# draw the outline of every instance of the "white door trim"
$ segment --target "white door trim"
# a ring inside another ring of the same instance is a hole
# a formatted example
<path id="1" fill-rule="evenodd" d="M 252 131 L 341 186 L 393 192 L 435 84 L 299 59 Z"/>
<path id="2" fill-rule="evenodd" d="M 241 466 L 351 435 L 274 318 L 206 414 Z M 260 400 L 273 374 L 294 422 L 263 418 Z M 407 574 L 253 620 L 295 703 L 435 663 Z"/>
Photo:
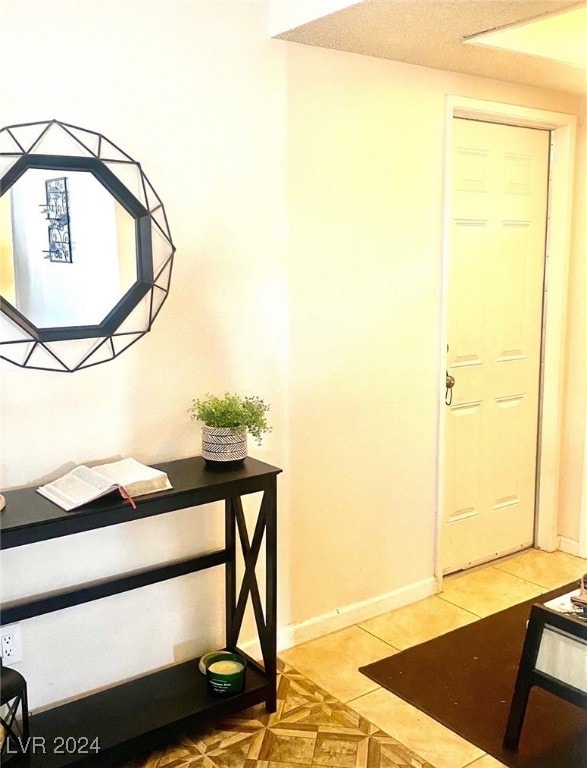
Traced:
<path id="1" fill-rule="evenodd" d="M 538 460 L 537 515 L 535 543 L 538 547 L 550 551 L 558 549 L 557 519 L 562 418 L 562 403 L 566 325 L 567 289 L 571 232 L 571 216 L 576 120 L 573 115 L 463 97 L 448 95 L 446 100 L 444 157 L 443 206 L 441 329 L 439 391 L 444 393 L 447 339 L 447 287 L 450 252 L 450 233 L 452 176 L 451 165 L 453 118 L 460 117 L 551 130 L 551 162 L 549 196 L 549 225 L 545 274 L 547 289 L 543 343 L 542 387 Z M 437 477 L 436 540 L 435 575 L 440 589 L 442 582 L 441 541 L 442 506 L 444 495 L 444 454 L 445 406 L 439 397 Z M 587 535 L 587 523 L 581 526 L 582 537 Z M 579 541 L 580 550 L 587 548 L 587 541 Z"/>
<path id="2" fill-rule="evenodd" d="M 584 450 L 583 463 L 583 490 L 581 502 L 579 530 L 579 535 L 578 550 L 575 554 L 583 558 L 587 558 L 587 479 L 587 450 Z M 585 444 L 587 448 L 587 417 L 586 417 L 585 440 Z"/>

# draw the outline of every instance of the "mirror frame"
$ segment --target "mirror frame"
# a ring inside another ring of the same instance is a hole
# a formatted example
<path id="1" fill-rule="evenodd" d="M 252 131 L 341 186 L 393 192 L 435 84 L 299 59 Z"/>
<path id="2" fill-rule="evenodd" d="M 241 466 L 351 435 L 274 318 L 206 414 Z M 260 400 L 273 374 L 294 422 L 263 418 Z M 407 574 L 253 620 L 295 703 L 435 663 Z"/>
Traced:
<path id="1" fill-rule="evenodd" d="M 90 172 L 123 207 L 135 221 L 136 261 L 136 280 L 98 325 L 88 325 L 39 328 L 4 297 L 0 295 L 0 315 L 17 329 L 17 338 L 0 342 L 0 358 L 22 367 L 70 372 L 111 360 L 148 332 L 168 293 L 175 247 L 172 241 L 164 207 L 139 164 L 100 133 L 54 120 L 42 122 L 18 124 L 0 129 L 0 159 L 12 163 L 0 179 L 0 197 L 8 191 L 28 169 L 39 169 Z M 47 154 L 41 151 L 42 141 L 50 130 L 65 132 L 81 155 Z M 149 302 L 149 320 L 140 331 L 125 329 L 124 323 L 144 300 Z M 142 200 L 129 190 L 117 173 L 132 165 L 136 166 Z M 88 340 L 87 346 L 72 363 L 64 353 L 64 342 Z M 163 237 L 164 249 L 162 264 L 153 265 L 153 233 Z M 20 135 L 25 129 L 29 138 L 26 142 Z M 30 145 L 30 130 L 35 136 Z"/>

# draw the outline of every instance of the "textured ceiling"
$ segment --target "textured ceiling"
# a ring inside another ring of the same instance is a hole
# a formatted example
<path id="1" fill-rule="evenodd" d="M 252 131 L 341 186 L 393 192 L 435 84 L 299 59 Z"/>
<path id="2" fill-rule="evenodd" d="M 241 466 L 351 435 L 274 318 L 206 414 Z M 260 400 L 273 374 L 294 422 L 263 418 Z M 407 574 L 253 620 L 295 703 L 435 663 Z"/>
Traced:
<path id="1" fill-rule="evenodd" d="M 565 9 L 587 6 L 587 1 L 557 0 L 363 0 L 351 6 L 276 35 L 281 39 L 451 71 L 582 94 L 587 94 L 587 72 L 561 62 L 510 51 L 463 44 L 462 39 L 478 33 L 555 13 Z"/>

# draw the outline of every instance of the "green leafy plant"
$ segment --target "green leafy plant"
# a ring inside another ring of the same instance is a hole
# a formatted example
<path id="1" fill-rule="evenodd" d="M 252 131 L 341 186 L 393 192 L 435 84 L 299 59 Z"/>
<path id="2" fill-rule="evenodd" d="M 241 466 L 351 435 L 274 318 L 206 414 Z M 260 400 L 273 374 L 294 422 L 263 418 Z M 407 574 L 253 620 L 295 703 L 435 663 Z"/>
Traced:
<path id="1" fill-rule="evenodd" d="M 223 397 L 208 394 L 204 399 L 194 399 L 189 410 L 192 420 L 198 420 L 211 427 L 221 427 L 239 429 L 245 428 L 257 441 L 259 446 L 262 442 L 263 435 L 271 430 L 267 422 L 267 413 L 270 407 L 261 399 L 257 397 L 244 397 L 231 393 L 225 393 Z"/>

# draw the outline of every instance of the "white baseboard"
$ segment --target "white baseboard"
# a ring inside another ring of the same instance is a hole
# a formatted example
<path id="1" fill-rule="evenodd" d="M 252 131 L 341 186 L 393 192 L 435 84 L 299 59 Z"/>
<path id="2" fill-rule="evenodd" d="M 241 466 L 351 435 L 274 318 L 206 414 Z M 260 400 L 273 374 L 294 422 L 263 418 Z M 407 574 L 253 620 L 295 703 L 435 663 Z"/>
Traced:
<path id="1" fill-rule="evenodd" d="M 280 652 L 330 633 L 340 630 L 436 594 L 438 590 L 436 580 L 431 577 L 421 581 L 363 601 L 348 605 L 330 612 L 279 628 L 277 632 L 277 650 Z M 238 645 L 253 658 L 260 658 L 259 642 L 255 639 Z"/>
<path id="2" fill-rule="evenodd" d="M 559 547 L 560 551 L 576 556 L 580 556 L 579 553 L 579 542 L 562 536 L 559 536 Z"/>

